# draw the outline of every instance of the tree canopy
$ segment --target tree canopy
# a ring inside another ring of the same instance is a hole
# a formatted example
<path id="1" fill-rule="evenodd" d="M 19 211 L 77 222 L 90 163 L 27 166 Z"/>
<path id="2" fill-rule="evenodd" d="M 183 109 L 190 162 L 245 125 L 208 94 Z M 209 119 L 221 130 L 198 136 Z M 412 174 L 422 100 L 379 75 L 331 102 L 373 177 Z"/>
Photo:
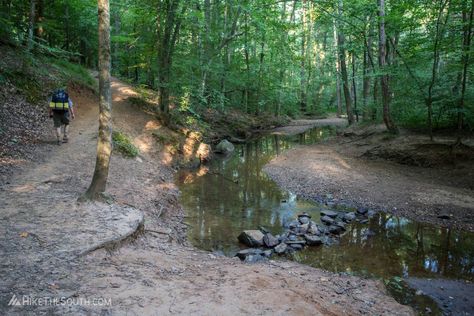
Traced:
<path id="1" fill-rule="evenodd" d="M 346 114 L 350 123 L 357 121 L 384 121 L 389 129 L 394 130 L 399 126 L 431 130 L 445 128 L 471 130 L 474 125 L 471 50 L 473 1 L 461 0 L 332 0 L 241 0 L 111 0 L 112 73 L 116 76 L 158 91 L 160 108 L 167 118 L 170 109 L 185 109 L 193 111 L 209 108 L 224 110 L 231 108 L 258 115 L 266 111 L 277 115 L 319 115 L 330 112 Z M 32 51 L 56 55 L 74 60 L 90 67 L 97 66 L 97 0 L 22 1 L 5 0 L 1 2 L 0 28 L 2 41 L 23 45 L 32 44 Z"/>

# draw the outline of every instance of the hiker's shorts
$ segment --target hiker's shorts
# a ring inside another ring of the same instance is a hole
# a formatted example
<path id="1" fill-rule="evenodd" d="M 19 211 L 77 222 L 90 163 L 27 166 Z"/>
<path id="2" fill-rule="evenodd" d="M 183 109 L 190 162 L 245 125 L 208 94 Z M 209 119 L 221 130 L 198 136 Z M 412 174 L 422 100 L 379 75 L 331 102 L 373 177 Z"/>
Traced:
<path id="1" fill-rule="evenodd" d="M 70 120 L 70 116 L 69 111 L 54 111 L 53 109 L 53 117 L 54 127 L 57 128 L 62 126 L 60 125 L 69 125 Z"/>

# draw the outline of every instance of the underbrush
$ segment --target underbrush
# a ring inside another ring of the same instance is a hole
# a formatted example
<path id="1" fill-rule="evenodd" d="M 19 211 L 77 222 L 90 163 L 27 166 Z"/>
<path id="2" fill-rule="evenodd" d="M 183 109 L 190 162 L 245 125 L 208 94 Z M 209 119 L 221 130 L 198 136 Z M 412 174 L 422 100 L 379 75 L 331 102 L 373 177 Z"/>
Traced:
<path id="1" fill-rule="evenodd" d="M 203 108 L 195 109 L 186 102 L 181 100 L 174 99 L 171 106 L 168 126 L 173 130 L 185 136 L 191 132 L 199 133 L 202 137 L 202 140 L 207 143 L 216 143 L 220 140 L 224 139 L 228 139 L 235 142 L 245 141 L 255 133 L 270 129 L 287 124 L 291 118 L 284 116 L 278 117 L 272 114 L 264 112 L 258 115 L 253 115 L 231 108 L 220 109 L 210 108 Z M 154 114 L 158 117 L 161 118 L 158 102 L 157 92 L 153 90 L 139 86 L 134 88 L 138 95 L 128 100 L 141 109 Z"/>
<path id="2" fill-rule="evenodd" d="M 113 131 L 112 135 L 113 147 L 114 151 L 121 153 L 124 157 L 131 158 L 138 156 L 139 152 L 138 148 L 133 145 L 129 137 L 125 134 L 119 131 Z"/>
<path id="3" fill-rule="evenodd" d="M 18 89 L 20 94 L 24 95 L 26 99 L 29 103 L 36 103 L 40 104 L 46 101 L 50 93 L 59 86 L 67 86 L 70 84 L 75 84 L 97 91 L 97 85 L 95 80 L 86 68 L 63 59 L 54 58 L 41 55 L 33 55 L 29 53 L 23 48 L 19 47 L 0 46 L 0 83 L 9 82 Z"/>

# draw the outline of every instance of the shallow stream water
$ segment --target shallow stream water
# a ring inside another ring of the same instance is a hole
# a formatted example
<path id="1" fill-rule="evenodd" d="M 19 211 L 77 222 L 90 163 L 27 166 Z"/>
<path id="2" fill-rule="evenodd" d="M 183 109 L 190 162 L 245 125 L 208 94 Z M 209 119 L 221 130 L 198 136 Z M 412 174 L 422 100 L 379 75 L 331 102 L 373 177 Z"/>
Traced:
<path id="1" fill-rule="evenodd" d="M 291 137 L 272 135 L 264 136 L 254 141 L 238 146 L 232 156 L 215 158 L 208 166 L 192 171 L 183 170 L 179 172 L 177 182 L 182 193 L 180 199 L 186 213 L 186 222 L 189 226 L 188 239 L 197 247 L 211 251 L 220 251 L 227 255 L 233 255 L 244 246 L 238 244 L 237 237 L 243 230 L 264 227 L 275 234 L 282 232 L 285 223 L 294 219 L 296 215 L 304 211 L 312 215 L 312 219 L 319 223 L 320 210 L 331 208 L 326 205 L 298 199 L 295 195 L 280 188 L 262 171 L 262 167 L 281 152 L 297 145 L 313 144 L 326 138 L 335 132 L 332 127 L 312 129 L 302 134 Z M 392 293 L 400 302 L 410 304 L 420 309 L 428 307 L 434 312 L 438 310 L 433 302 L 422 296 L 414 298 L 413 291 L 398 283 L 403 277 L 436 278 L 447 278 L 474 281 L 474 234 L 412 221 L 385 213 L 379 212 L 365 224 L 356 223 L 348 225 L 347 231 L 340 239 L 339 243 L 331 246 L 309 247 L 293 255 L 290 259 L 309 265 L 331 271 L 384 279 Z M 349 207 L 337 207 L 339 211 L 354 211 Z"/>

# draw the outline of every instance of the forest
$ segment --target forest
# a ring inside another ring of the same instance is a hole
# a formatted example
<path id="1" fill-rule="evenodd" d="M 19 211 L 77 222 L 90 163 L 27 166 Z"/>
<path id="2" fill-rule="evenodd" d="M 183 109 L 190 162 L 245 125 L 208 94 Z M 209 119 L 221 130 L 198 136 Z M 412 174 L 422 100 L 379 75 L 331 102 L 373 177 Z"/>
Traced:
<path id="1" fill-rule="evenodd" d="M 474 68 L 473 64 L 474 0 L 0 0 L 0 315 L 474 315 Z"/>
<path id="2" fill-rule="evenodd" d="M 466 0 L 447 0 L 361 1 L 261 0 L 257 1 L 167 0 L 123 1 L 117 0 L 110 3 L 112 59 L 112 74 L 132 83 L 157 90 L 162 112 L 167 113 L 172 104 L 177 109 L 195 111 L 212 108 L 224 110 L 230 108 L 257 115 L 263 112 L 294 117 L 302 115 L 320 115 L 331 112 L 346 115 L 349 123 L 383 121 L 391 132 L 402 126 L 429 132 L 446 129 L 471 130 L 474 122 L 470 54 L 471 49 L 473 4 Z M 94 0 L 76 1 L 22 1 L 4 0 L 0 20 L 1 37 L 3 42 L 26 43 L 35 51 L 40 51 L 74 60 L 88 67 L 95 67 L 98 61 L 96 4 Z"/>

